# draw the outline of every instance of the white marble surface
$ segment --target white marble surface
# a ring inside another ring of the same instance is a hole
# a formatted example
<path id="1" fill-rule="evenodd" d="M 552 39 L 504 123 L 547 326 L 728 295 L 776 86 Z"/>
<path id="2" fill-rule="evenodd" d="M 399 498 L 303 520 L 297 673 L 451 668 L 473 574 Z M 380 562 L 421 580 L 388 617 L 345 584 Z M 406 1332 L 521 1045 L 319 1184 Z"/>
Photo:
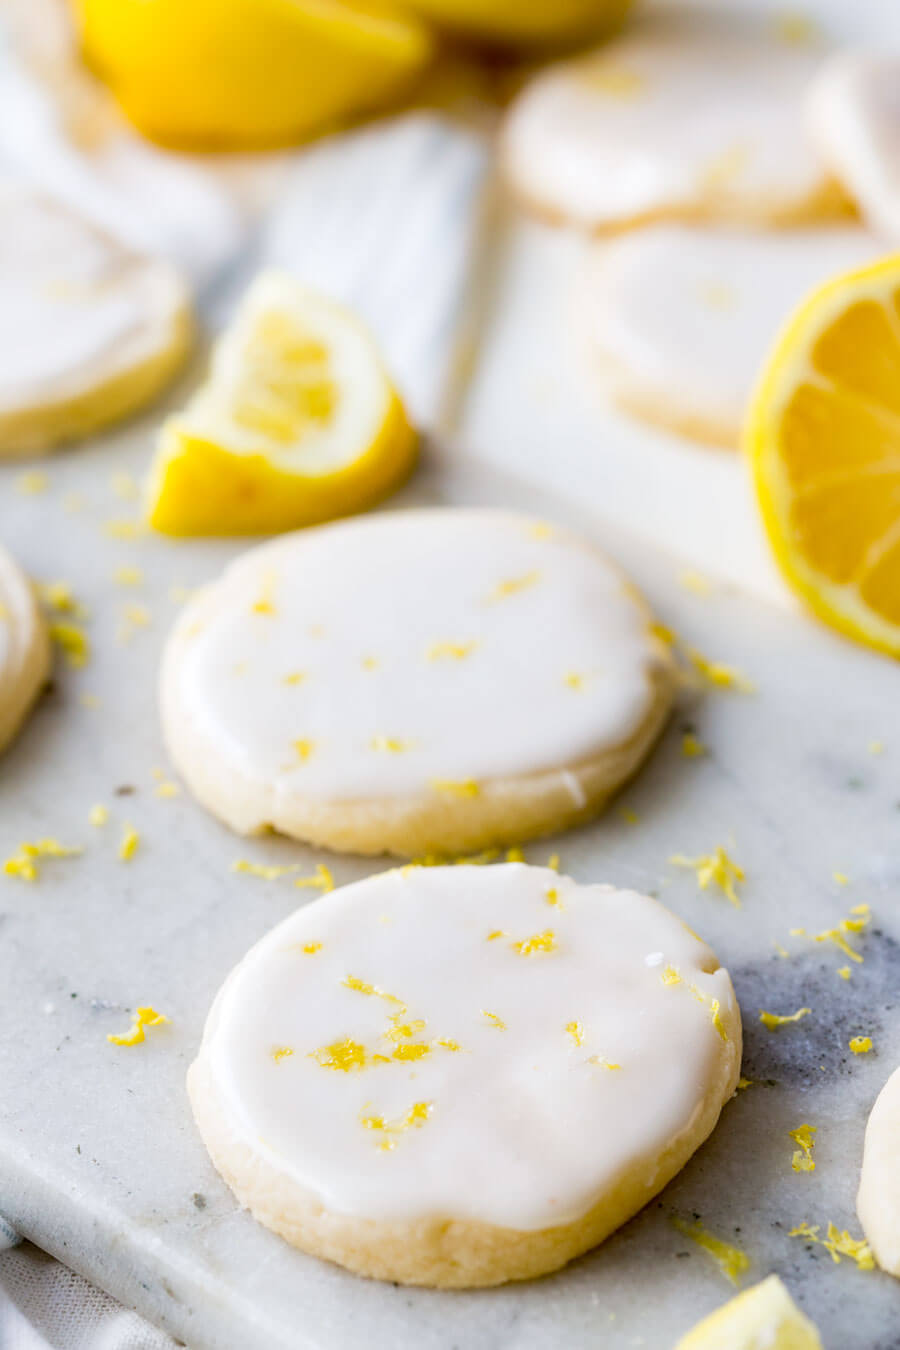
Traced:
<path id="1" fill-rule="evenodd" d="M 82 672 L 59 669 L 55 686 L 0 767 L 0 849 L 48 834 L 86 847 L 83 858 L 48 862 L 37 885 L 0 877 L 0 1205 L 26 1236 L 200 1350 L 346 1350 L 361 1343 L 435 1350 L 538 1350 L 671 1345 L 680 1331 L 733 1292 L 707 1255 L 674 1230 L 672 1216 L 699 1216 L 712 1232 L 743 1247 L 752 1261 L 747 1281 L 777 1269 L 821 1325 L 827 1350 L 888 1350 L 896 1345 L 900 1292 L 895 1281 L 808 1249 L 786 1231 L 802 1219 L 859 1231 L 852 1206 L 866 1111 L 900 1055 L 900 919 L 900 803 L 896 665 L 847 644 L 809 622 L 723 590 L 702 598 L 678 584 L 679 564 L 628 537 L 588 522 L 649 593 L 663 618 L 713 659 L 733 662 L 759 685 L 756 695 L 689 694 L 645 772 L 597 824 L 526 851 L 536 861 L 558 848 L 566 872 L 654 890 L 710 941 L 732 972 L 747 1022 L 745 1073 L 757 1082 L 729 1104 L 714 1137 L 662 1196 L 607 1244 L 559 1275 L 520 1287 L 451 1296 L 366 1282 L 293 1251 L 241 1211 L 210 1165 L 190 1120 L 183 1082 L 213 992 L 247 946 L 309 894 L 229 871 L 234 858 L 291 861 L 321 857 L 285 840 L 238 841 L 185 797 L 155 797 L 153 767 L 165 768 L 153 696 L 159 650 L 175 609 L 168 587 L 200 583 L 241 547 L 237 543 L 109 539 L 101 523 L 133 513 L 108 487 L 113 471 L 143 469 L 150 421 L 48 463 L 49 489 L 33 498 L 15 495 L 16 466 L 1 471 L 4 538 L 37 577 L 68 579 L 90 609 L 94 659 Z M 459 460 L 420 473 L 403 500 L 505 504 L 584 522 L 574 509 Z M 725 843 L 748 872 L 741 911 L 666 862 L 673 852 L 703 853 Z M 793 926 L 819 931 L 863 901 L 873 905 L 873 931 L 858 942 L 866 958 L 846 984 L 835 972 L 845 961 L 834 947 L 787 936 Z M 129 1051 L 106 1043 L 144 1001 L 167 1013 L 172 1023 Z M 789 1131 L 806 1120 L 818 1126 L 816 1173 L 792 1173 Z M 116 637 L 125 604 L 147 603 L 153 622 L 122 645 Z M 760 1008 L 789 1013 L 803 1003 L 814 1015 L 773 1035 L 757 1021 Z M 112 571 L 121 563 L 143 567 L 148 583 L 136 593 L 112 585 Z M 141 830 L 141 850 L 127 865 L 115 857 L 125 819 Z M 711 749 L 707 759 L 683 759 L 679 739 L 688 721 Z M 329 857 L 339 884 L 371 871 L 371 864 Z M 101 831 L 88 826 L 87 809 L 98 800 L 110 805 L 114 819 Z M 846 1045 L 854 1034 L 871 1034 L 875 1052 L 855 1058 Z M 67 515 L 64 501 L 75 490 L 88 500 L 85 510 Z M 83 692 L 98 694 L 100 707 L 81 706 Z M 830 879 L 835 868 L 852 878 L 843 888 Z"/>

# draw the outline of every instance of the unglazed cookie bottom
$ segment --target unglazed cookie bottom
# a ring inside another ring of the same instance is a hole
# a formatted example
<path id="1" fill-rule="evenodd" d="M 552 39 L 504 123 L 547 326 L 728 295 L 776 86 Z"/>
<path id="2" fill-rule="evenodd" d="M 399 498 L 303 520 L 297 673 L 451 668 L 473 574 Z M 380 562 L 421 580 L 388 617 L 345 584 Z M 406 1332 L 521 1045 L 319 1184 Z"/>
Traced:
<path id="1" fill-rule="evenodd" d="M 188 1083 L 195 1118 L 212 1160 L 239 1200 L 261 1222 L 301 1249 L 371 1277 L 450 1288 L 484 1286 L 546 1274 L 602 1241 L 662 1189 L 710 1133 L 737 1082 L 741 1048 L 740 1016 L 729 978 L 708 948 L 655 900 L 603 886 L 584 887 L 551 871 L 515 864 L 495 867 L 403 868 L 345 888 L 295 914 L 264 938 L 229 976 L 215 1001 Z"/>
<path id="2" fill-rule="evenodd" d="M 11 556 L 0 547 L 0 751 L 12 740 L 48 677 L 51 663 L 51 650 L 47 626 L 30 583 Z"/>
<path id="3" fill-rule="evenodd" d="M 617 570 L 588 541 L 543 522 L 492 511 L 433 510 L 379 515 L 306 531 L 244 555 L 184 610 L 166 649 L 161 686 L 163 725 L 170 751 L 196 798 L 241 834 L 271 828 L 319 845 L 364 854 L 458 853 L 533 838 L 590 818 L 635 771 L 658 736 L 671 706 L 674 678 L 671 657 L 644 603 Z"/>

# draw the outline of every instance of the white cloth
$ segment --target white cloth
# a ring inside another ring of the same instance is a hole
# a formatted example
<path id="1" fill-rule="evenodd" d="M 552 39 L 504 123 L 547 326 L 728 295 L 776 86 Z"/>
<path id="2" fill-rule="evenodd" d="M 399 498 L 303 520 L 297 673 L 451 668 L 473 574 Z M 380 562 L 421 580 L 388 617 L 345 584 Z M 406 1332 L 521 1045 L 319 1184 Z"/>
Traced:
<path id="1" fill-rule="evenodd" d="M 133 1312 L 128 1310 L 29 1242 L 0 1252 L 0 1347 L 4 1350 L 176 1350 L 176 1342 Z"/>

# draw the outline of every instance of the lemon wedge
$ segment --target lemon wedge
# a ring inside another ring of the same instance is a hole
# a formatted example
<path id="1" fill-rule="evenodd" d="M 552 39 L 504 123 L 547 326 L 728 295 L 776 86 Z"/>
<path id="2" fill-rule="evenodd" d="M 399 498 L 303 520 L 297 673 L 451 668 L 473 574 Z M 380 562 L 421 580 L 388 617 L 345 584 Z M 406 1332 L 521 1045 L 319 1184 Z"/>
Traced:
<path id="1" fill-rule="evenodd" d="M 362 510 L 400 484 L 414 464 L 418 441 L 370 336 L 349 313 L 282 273 L 266 272 L 249 288 L 233 321 L 213 350 L 210 377 L 184 410 L 164 422 L 150 477 L 147 514 L 153 528 L 174 535 L 269 533 L 315 523 Z"/>
<path id="2" fill-rule="evenodd" d="M 749 408 L 745 437 L 765 526 L 778 563 L 790 585 L 819 617 L 845 634 L 895 656 L 900 656 L 900 258 L 899 254 L 834 279 L 815 291 L 796 311 L 778 337 Z"/>
<path id="3" fill-rule="evenodd" d="M 780 1278 L 774 1275 L 743 1292 L 700 1322 L 677 1343 L 675 1350 L 822 1350 L 822 1344 L 815 1325 L 796 1307 Z"/>
<path id="4" fill-rule="evenodd" d="M 142 133 L 161 143 L 181 147 L 216 149 L 270 146 L 306 138 L 354 115 L 379 108 L 394 98 L 429 61 L 434 47 L 427 28 L 414 17 L 388 5 L 342 0 L 76 0 L 83 53 L 96 72 L 107 82 L 126 115 Z"/>

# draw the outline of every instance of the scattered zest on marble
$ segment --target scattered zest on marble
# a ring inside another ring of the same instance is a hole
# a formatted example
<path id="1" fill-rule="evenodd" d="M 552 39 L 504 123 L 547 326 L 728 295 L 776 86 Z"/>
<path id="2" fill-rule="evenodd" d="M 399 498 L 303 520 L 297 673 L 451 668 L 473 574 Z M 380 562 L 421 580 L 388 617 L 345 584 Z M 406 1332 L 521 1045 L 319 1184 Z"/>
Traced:
<path id="1" fill-rule="evenodd" d="M 20 845 L 18 852 L 4 861 L 4 873 L 27 882 L 36 882 L 40 874 L 39 859 L 78 857 L 83 853 L 83 848 L 79 846 L 69 847 L 52 838 L 45 838 L 32 843 L 24 843 Z"/>
<path id="2" fill-rule="evenodd" d="M 850 1039 L 849 1043 L 849 1047 L 853 1053 L 857 1055 L 869 1053 L 873 1047 L 873 1043 L 870 1037 L 866 1036 L 857 1036 Z"/>
<path id="3" fill-rule="evenodd" d="M 714 883 L 719 887 L 734 906 L 740 908 L 741 902 L 735 886 L 746 879 L 746 874 L 721 846 L 715 849 L 713 853 L 692 858 L 681 854 L 672 855 L 668 861 L 674 865 L 691 869 L 695 871 L 699 887 L 704 890 Z"/>
<path id="4" fill-rule="evenodd" d="M 126 823 L 119 847 L 118 856 L 121 861 L 129 861 L 133 859 L 140 845 L 140 835 L 133 825 Z"/>
<path id="5" fill-rule="evenodd" d="M 789 1132 L 790 1137 L 800 1146 L 794 1151 L 791 1164 L 794 1172 L 811 1172 L 815 1170 L 816 1165 L 813 1155 L 817 1127 L 804 1123 L 796 1129 Z"/>
<path id="6" fill-rule="evenodd" d="M 811 1008 L 803 1007 L 790 1015 L 781 1015 L 760 1010 L 760 1020 L 770 1031 L 784 1025 L 798 1022 L 803 1018 L 811 1014 Z"/>
<path id="7" fill-rule="evenodd" d="M 131 1029 L 127 1033 L 117 1034 L 111 1033 L 107 1035 L 107 1040 L 112 1044 L 129 1047 L 144 1042 L 146 1038 L 145 1028 L 151 1027 L 170 1022 L 169 1018 L 148 1006 L 138 1007 L 133 1017 Z"/>
<path id="8" fill-rule="evenodd" d="M 671 1216 L 671 1222 L 680 1233 L 694 1242 L 709 1254 L 716 1263 L 720 1271 L 732 1284 L 737 1285 L 740 1277 L 749 1267 L 750 1261 L 744 1252 L 707 1231 L 699 1221 L 691 1223 L 677 1216 Z"/>
<path id="9" fill-rule="evenodd" d="M 865 1238 L 853 1239 L 848 1230 L 839 1230 L 833 1223 L 829 1221 L 826 1238 L 820 1237 L 820 1225 L 812 1225 L 804 1221 L 789 1231 L 789 1236 L 801 1238 L 811 1243 L 822 1245 L 830 1254 L 834 1263 L 839 1264 L 842 1257 L 847 1257 L 855 1261 L 861 1270 L 873 1270 L 875 1266 L 874 1254 Z"/>

